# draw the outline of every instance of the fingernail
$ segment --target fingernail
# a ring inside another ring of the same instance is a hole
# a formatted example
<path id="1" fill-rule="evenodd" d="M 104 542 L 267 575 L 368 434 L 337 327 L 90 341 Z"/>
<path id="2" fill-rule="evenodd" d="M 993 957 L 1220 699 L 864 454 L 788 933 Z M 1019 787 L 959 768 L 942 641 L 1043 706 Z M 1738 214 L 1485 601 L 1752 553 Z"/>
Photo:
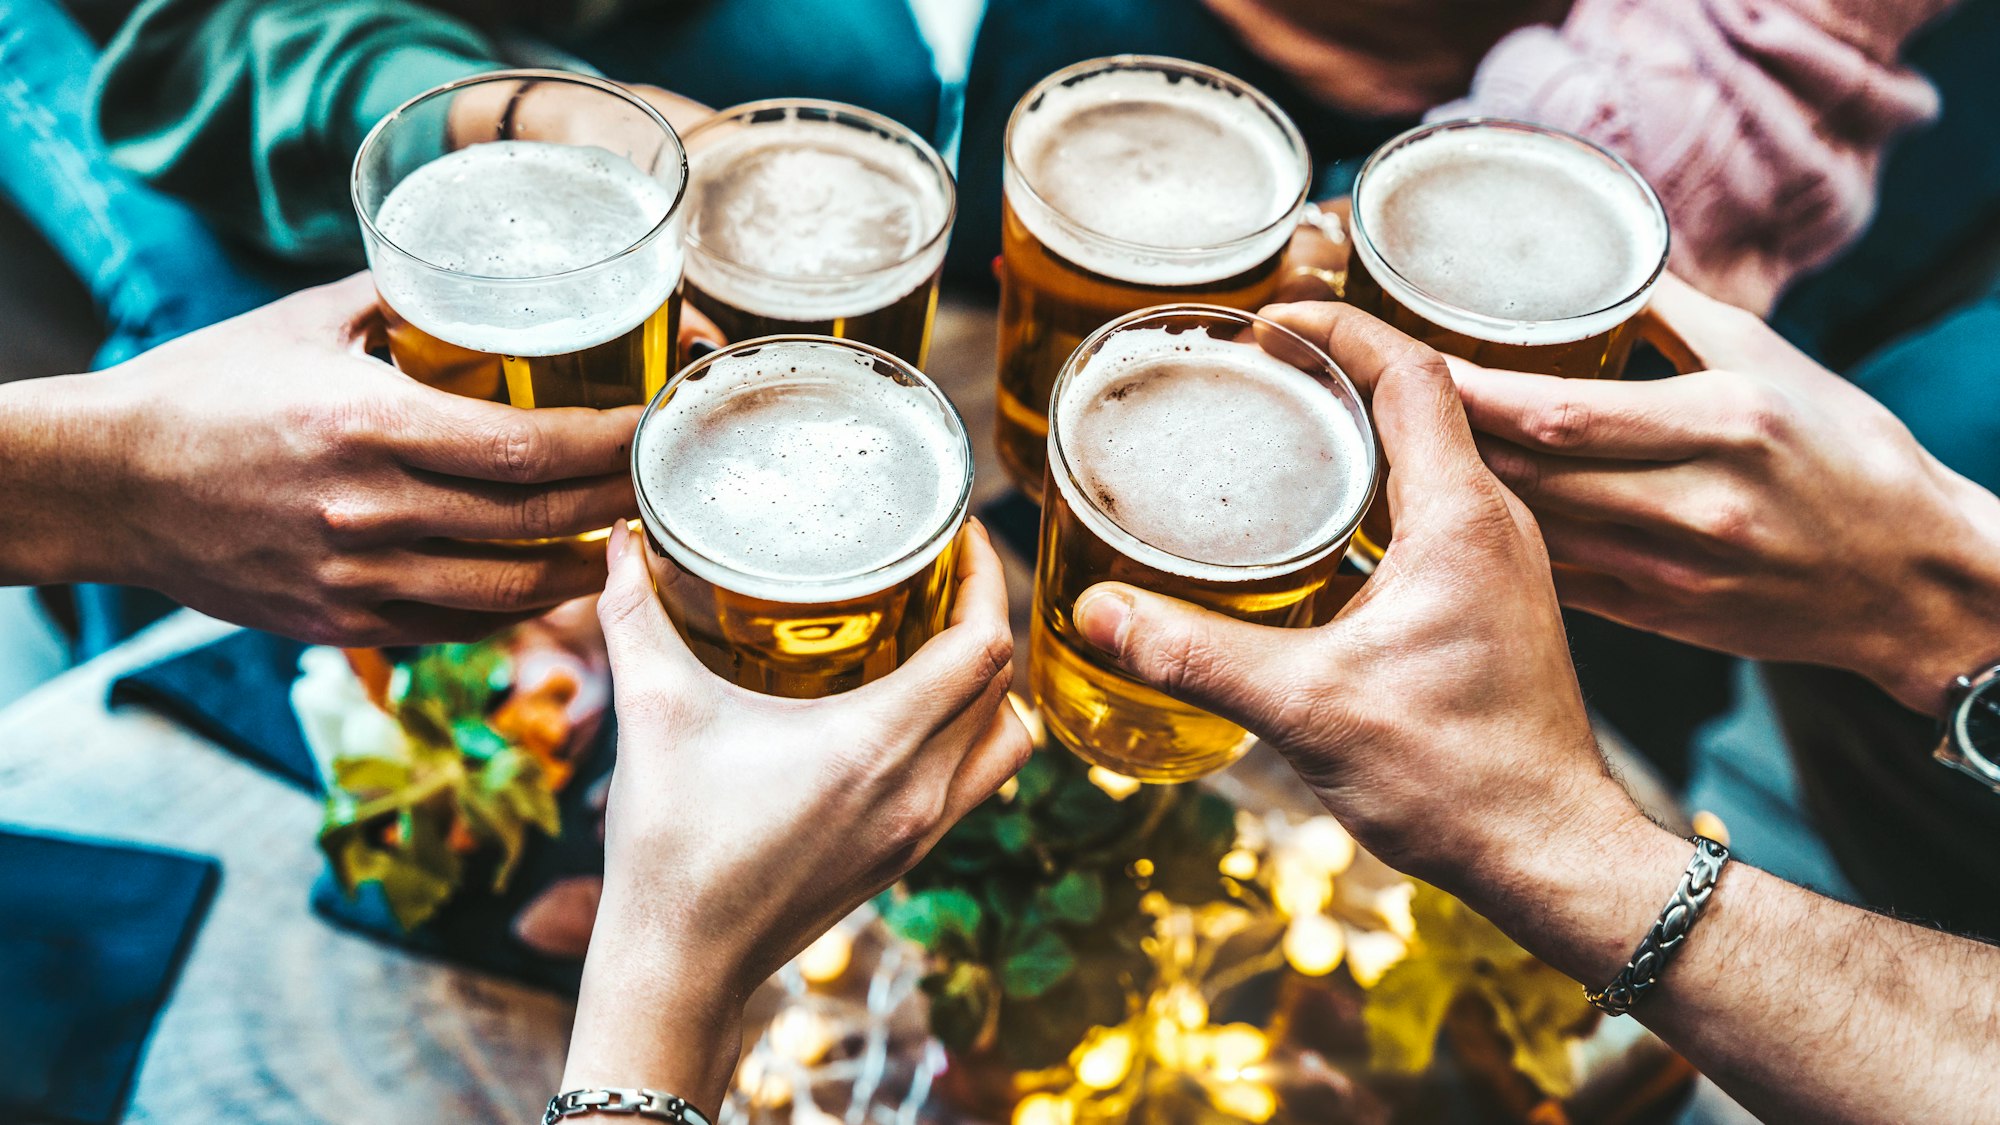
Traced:
<path id="1" fill-rule="evenodd" d="M 1122 634 L 1134 607 L 1129 596 L 1120 591 L 1094 588 L 1081 595 L 1073 611 L 1078 629 L 1093 645 L 1113 656 L 1119 655 L 1122 648 Z"/>
<path id="2" fill-rule="evenodd" d="M 624 556 L 629 546 L 631 533 L 626 522 L 621 519 L 612 523 L 608 544 L 608 555 L 609 563 L 615 566 Z"/>
<path id="3" fill-rule="evenodd" d="M 718 350 L 718 345 L 707 340 L 702 339 L 691 342 L 688 348 L 688 357 L 690 361 L 699 360 Z"/>

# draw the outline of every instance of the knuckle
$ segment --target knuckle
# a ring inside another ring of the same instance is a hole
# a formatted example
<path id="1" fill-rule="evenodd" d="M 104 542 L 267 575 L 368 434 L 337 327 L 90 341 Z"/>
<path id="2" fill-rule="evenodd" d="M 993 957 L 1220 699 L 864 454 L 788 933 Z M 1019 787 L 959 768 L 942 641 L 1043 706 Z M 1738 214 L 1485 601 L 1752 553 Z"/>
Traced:
<path id="1" fill-rule="evenodd" d="M 1693 518 L 1694 530 L 1703 538 L 1718 546 L 1747 547 L 1755 540 L 1758 523 L 1757 507 L 1743 497 L 1732 492 L 1713 499 L 1698 509 Z"/>
<path id="2" fill-rule="evenodd" d="M 1156 686 L 1171 696 L 1199 688 L 1205 684 L 1209 674 L 1209 646 L 1195 629 L 1184 626 L 1176 626 L 1158 632 L 1142 647 L 1138 670 Z"/>
<path id="3" fill-rule="evenodd" d="M 1011 668 L 1014 652 L 1014 640 L 1010 630 L 998 625 L 985 627 L 982 637 L 978 637 L 976 670 L 979 682 L 985 683 L 1003 675 Z"/>
<path id="4" fill-rule="evenodd" d="M 367 501 L 352 496 L 336 495 L 319 499 L 313 511 L 314 521 L 327 541 L 339 544 L 349 544 L 365 541 L 374 533 L 384 529 L 388 522 L 383 513 Z"/>
<path id="5" fill-rule="evenodd" d="M 496 427 L 488 439 L 488 453 L 494 473 L 499 479 L 525 482 L 537 476 L 547 458 L 547 440 L 525 420 L 510 420 Z"/>
<path id="6" fill-rule="evenodd" d="M 541 538 L 555 535 L 560 516 L 553 494 L 548 490 L 536 489 L 523 496 L 517 504 L 516 519 L 521 536 L 531 538 Z"/>
<path id="7" fill-rule="evenodd" d="M 545 573 L 539 568 L 528 564 L 500 566 L 489 580 L 487 599 L 495 609 L 509 610 L 533 607 L 542 600 L 547 584 Z"/>
<path id="8" fill-rule="evenodd" d="M 1572 450 L 1586 445 L 1592 438 L 1595 426 L 1592 410 L 1586 404 L 1571 398 L 1565 398 L 1539 409 L 1529 419 L 1528 432 L 1531 439 L 1540 446 L 1554 450 Z"/>
<path id="9" fill-rule="evenodd" d="M 345 602 L 364 598 L 376 592 L 377 582 L 372 570 L 348 555 L 335 555 L 320 561 L 313 570 L 313 578 L 319 588 L 336 599 Z"/>

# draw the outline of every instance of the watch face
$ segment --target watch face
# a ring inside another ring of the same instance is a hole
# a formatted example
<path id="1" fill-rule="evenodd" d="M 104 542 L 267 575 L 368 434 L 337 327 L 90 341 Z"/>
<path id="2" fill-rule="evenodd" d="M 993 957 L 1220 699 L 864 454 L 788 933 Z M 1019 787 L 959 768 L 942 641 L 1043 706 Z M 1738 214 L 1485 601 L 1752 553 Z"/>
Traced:
<path id="1" fill-rule="evenodd" d="M 1989 677 L 1978 684 L 1962 702 L 1957 717 L 1957 742 L 1962 751 L 1967 751 L 1991 772 L 2000 774 L 2000 722 L 2000 677 Z"/>

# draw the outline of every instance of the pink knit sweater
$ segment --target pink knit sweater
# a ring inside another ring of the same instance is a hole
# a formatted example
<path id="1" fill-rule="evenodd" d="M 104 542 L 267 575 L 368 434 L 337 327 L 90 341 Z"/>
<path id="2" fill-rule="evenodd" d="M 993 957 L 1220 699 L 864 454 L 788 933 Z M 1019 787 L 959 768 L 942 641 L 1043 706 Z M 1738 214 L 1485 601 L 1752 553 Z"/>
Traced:
<path id="1" fill-rule="evenodd" d="M 1561 28 L 1525 27 L 1499 41 L 1478 67 L 1469 97 L 1434 109 L 1431 117 L 1488 114 L 1528 119 L 1581 133 L 1626 156 L 1649 178 L 1664 201 L 1674 228 L 1673 267 L 1709 293 L 1763 314 L 1795 276 L 1825 263 L 1861 234 L 1873 214 L 1877 174 L 1885 146 L 1897 133 L 1936 115 L 1937 94 L 1922 77 L 1896 63 L 1902 42 L 1953 0 L 1578 0 Z"/>
<path id="2" fill-rule="evenodd" d="M 1650 179 L 1667 207 L 1674 229 L 1673 268 L 1716 296 L 1763 313 L 1796 276 L 1831 259 L 1861 233 L 1871 216 L 1883 148 L 1899 132 L 1934 117 L 1938 98 L 1926 81 L 1897 62 L 1902 42 L 1954 0 L 1575 0 L 1559 27 L 1541 24 L 1479 38 L 1468 17 L 1472 12 L 1525 24 L 1546 17 L 1547 0 L 1207 0 L 1252 48 L 1329 103 L 1354 112 L 1404 112 L 1465 90 L 1463 75 L 1482 51 L 1467 94 L 1431 110 L 1431 118 L 1484 114 L 1531 120 L 1583 134 L 1624 155 Z"/>

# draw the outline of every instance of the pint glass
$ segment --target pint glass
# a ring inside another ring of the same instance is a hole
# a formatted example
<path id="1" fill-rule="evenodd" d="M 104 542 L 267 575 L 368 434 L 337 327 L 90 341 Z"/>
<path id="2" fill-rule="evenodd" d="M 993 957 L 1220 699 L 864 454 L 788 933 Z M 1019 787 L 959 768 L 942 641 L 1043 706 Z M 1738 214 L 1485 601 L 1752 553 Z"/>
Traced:
<path id="1" fill-rule="evenodd" d="M 643 403 L 671 372 L 683 257 L 681 205 L 686 183 L 686 156 L 670 125 L 644 101 L 607 81 L 561 72 L 511 71 L 475 76 L 420 94 L 377 123 L 356 156 L 351 187 L 369 261 L 389 321 L 390 350 L 398 367 L 421 381 L 462 394 L 528 407 L 555 406 L 612 407 Z"/>
<path id="2" fill-rule="evenodd" d="M 648 406 L 633 442 L 633 480 L 650 545 L 655 589 L 676 628 L 707 667 L 738 685 L 773 695 L 807 698 L 843 692 L 891 672 L 948 621 L 954 587 L 957 534 L 965 519 L 972 481 L 972 455 L 961 420 L 945 396 L 916 367 L 877 348 L 822 336 L 776 336 L 741 342 L 705 357 L 675 375 Z"/>
<path id="3" fill-rule="evenodd" d="M 1189 62 L 1149 56 L 1122 56 L 1079 63 L 1043 79 L 1014 109 L 1005 137 L 997 441 L 1001 461 L 1018 486 L 1037 496 L 1042 485 L 1049 402 L 1056 375 L 1075 347 L 1108 320 L 1147 306 L 1187 300 L 1251 310 L 1271 301 L 1281 280 L 1281 259 L 1307 193 L 1311 167 L 1296 127 L 1269 98 L 1227 74 Z"/>
<path id="4" fill-rule="evenodd" d="M 1617 378 L 1622 374 L 1636 337 L 1636 319 L 1667 263 L 1668 223 L 1662 205 L 1643 177 L 1617 156 L 1581 138 L 1554 129 L 1500 119 L 1466 119 L 1426 125 L 1386 143 L 1362 167 L 1352 192 L 1352 243 L 1344 298 L 1443 352 L 1487 366 L 1566 377 Z M 1385 505 L 1376 505 L 1357 540 L 1357 548 L 1378 559 L 1390 533 Z"/>
<path id="5" fill-rule="evenodd" d="M 1322 351 L 1271 321 L 1218 306 L 1182 305 L 1144 310 L 1118 319 L 1084 341 L 1063 368 L 1054 387 L 1031 639 L 1030 682 L 1048 729 L 1066 746 L 1094 764 L 1143 780 L 1170 783 L 1225 767 L 1248 747 L 1249 735 L 1229 721 L 1170 698 L 1131 678 L 1078 634 L 1072 615 L 1076 598 L 1097 581 L 1117 580 L 1251 622 L 1282 627 L 1311 627 L 1330 620 L 1353 590 L 1333 580 L 1344 550 L 1375 489 L 1377 443 L 1353 384 Z"/>
<path id="6" fill-rule="evenodd" d="M 684 298 L 734 340 L 777 334 L 821 334 L 873 344 L 922 368 L 926 361 L 940 274 L 955 209 L 955 185 L 943 160 L 921 137 L 886 117 L 836 102 L 772 99 L 730 108 L 689 131 L 684 139 L 689 153 L 688 258 Z"/>

